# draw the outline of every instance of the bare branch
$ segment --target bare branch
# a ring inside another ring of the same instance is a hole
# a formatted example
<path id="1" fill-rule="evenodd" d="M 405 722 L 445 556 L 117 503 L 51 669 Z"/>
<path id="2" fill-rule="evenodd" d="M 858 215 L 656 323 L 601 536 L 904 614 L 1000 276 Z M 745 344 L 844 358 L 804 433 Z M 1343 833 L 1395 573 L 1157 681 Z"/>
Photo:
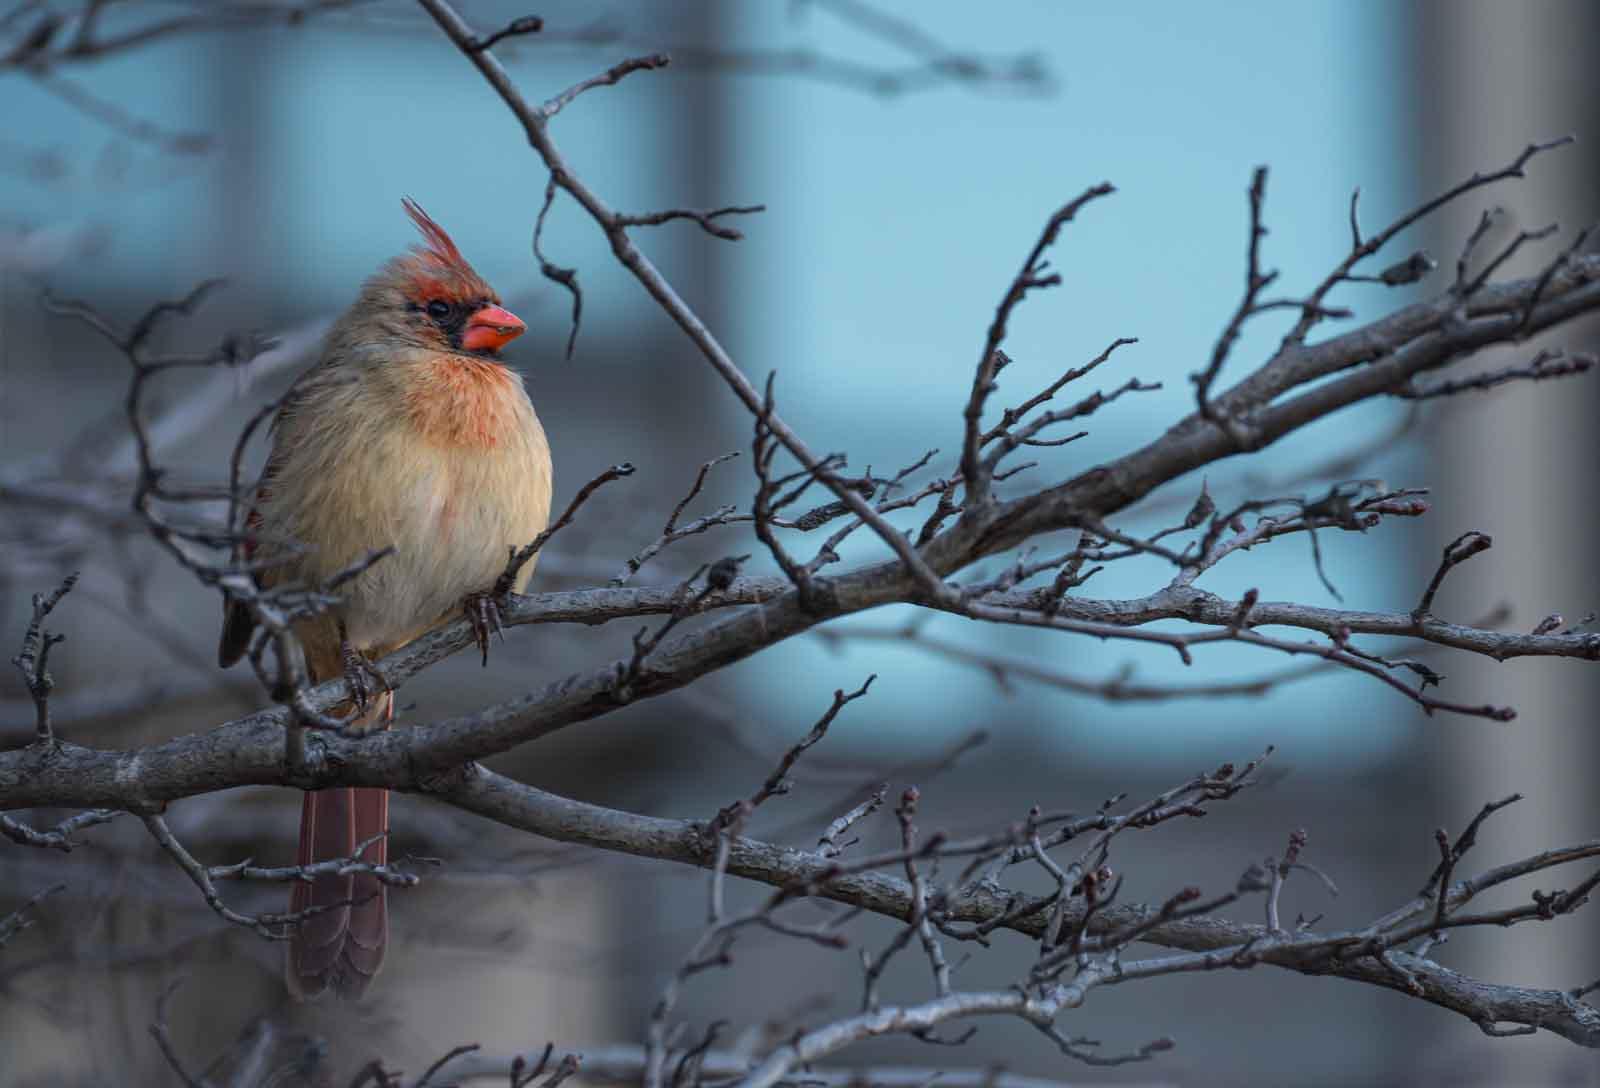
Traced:
<path id="1" fill-rule="evenodd" d="M 835 718 L 846 705 L 866 695 L 876 677 L 874 673 L 858 688 L 848 694 L 841 689 L 835 691 L 831 706 L 802 739 L 785 752 L 779 763 L 756 792 L 747 799 L 724 808 L 712 823 L 710 833 L 718 833 L 733 826 L 735 820 L 745 818 L 772 797 L 788 793 L 792 785 L 787 776 L 803 753 L 823 739 Z"/>
<path id="2" fill-rule="evenodd" d="M 19 933 L 37 924 L 35 919 L 27 917 L 44 899 L 65 889 L 67 885 L 62 882 L 45 888 L 32 896 L 21 905 L 4 917 L 0 917 L 0 951 L 5 948 L 9 941 Z"/>
<path id="3" fill-rule="evenodd" d="M 1346 279 L 1358 263 L 1381 250 L 1390 240 L 1410 226 L 1468 193 L 1503 180 L 1523 177 L 1526 164 L 1538 155 L 1574 142 L 1575 137 L 1569 135 L 1540 143 L 1529 144 L 1508 166 L 1486 173 L 1475 173 L 1467 179 L 1402 216 L 1375 235 L 1353 246 L 1350 252 L 1308 297 L 1307 306 L 1300 319 L 1284 340 L 1284 346 L 1301 345 L 1321 317 L 1320 305 L 1331 290 Z M 1392 282 L 1411 282 L 1403 278 Z M 1421 255 L 1423 263 L 1428 263 L 1425 255 Z"/>
<path id="4" fill-rule="evenodd" d="M 546 186 L 543 201 L 536 219 L 531 245 L 534 256 L 544 277 L 564 287 L 572 297 L 572 304 L 569 335 L 566 344 L 565 354 L 568 359 L 572 357 L 581 323 L 583 308 L 583 295 L 577 279 L 577 269 L 558 265 L 550 261 L 543 252 L 541 243 L 545 222 L 557 194 L 557 186 L 553 174 Z"/>
<path id="5" fill-rule="evenodd" d="M 479 52 L 492 48 L 501 41 L 513 37 L 537 33 L 543 30 L 544 26 L 543 20 L 537 16 L 524 16 L 512 20 L 504 27 L 471 43 L 467 48 L 471 52 Z"/>
<path id="6" fill-rule="evenodd" d="M 886 1088 L 925 1088 L 931 1082 L 943 1088 L 1068 1088 L 1066 1083 L 1024 1076 L 993 1068 L 955 1069 L 941 1067 L 877 1066 L 843 1068 L 811 1067 L 805 1071 L 804 1080 L 821 1088 L 859 1088 L 862 1084 Z M 615 1045 L 580 1048 L 584 1080 L 603 1084 L 634 1085 L 642 1082 L 645 1055 L 640 1047 Z M 707 1049 L 695 1057 L 699 1073 L 708 1082 L 735 1079 L 749 1071 L 749 1056 L 738 1050 Z M 516 1059 L 475 1055 L 455 1063 L 458 1077 L 503 1078 Z M 665 1057 L 666 1066 L 688 1052 L 671 1051 Z"/>
<path id="7" fill-rule="evenodd" d="M 122 813 L 112 809 L 98 809 L 79 813 L 63 820 L 50 829 L 41 831 L 0 814 L 0 832 L 17 844 L 69 852 L 80 844 L 71 839 L 73 833 L 84 828 L 109 822 Z"/>
<path id="8" fill-rule="evenodd" d="M 854 826 L 880 808 L 886 799 L 888 787 L 886 783 L 879 786 L 870 797 L 830 823 L 818 841 L 818 849 L 824 856 L 837 857 L 849 844 L 840 844 L 838 840 Z"/>
<path id="9" fill-rule="evenodd" d="M 1510 367 L 1465 378 L 1443 381 L 1424 387 L 1417 387 L 1413 384 L 1397 391 L 1395 395 L 1404 399 L 1418 400 L 1449 396 L 1470 391 L 1483 392 L 1514 381 L 1541 381 L 1585 374 L 1595 367 L 1597 361 L 1593 355 L 1582 352 L 1569 353 L 1560 349 L 1540 351 L 1528 365 L 1521 367 Z"/>
<path id="10" fill-rule="evenodd" d="M 688 492 L 673 509 L 657 539 L 628 559 L 623 568 L 609 583 L 613 586 L 622 586 L 646 563 L 667 546 L 678 540 L 704 531 L 731 518 L 734 508 L 723 508 L 707 518 L 703 518 L 682 529 L 678 528 L 678 522 L 685 509 L 702 492 L 708 472 L 717 465 L 739 456 L 739 451 L 734 450 L 702 463 Z"/>
<path id="11" fill-rule="evenodd" d="M 1247 250 L 1245 291 L 1242 300 L 1221 334 L 1205 369 L 1192 377 L 1196 390 L 1196 397 L 1201 415 L 1215 423 L 1222 419 L 1212 408 L 1209 397 L 1210 391 L 1246 322 L 1261 310 L 1259 294 L 1277 278 L 1278 272 L 1262 272 L 1260 265 L 1260 244 L 1267 231 L 1262 222 L 1262 215 L 1268 171 L 1264 165 L 1255 169 L 1249 191 L 1249 225 Z"/>
<path id="12" fill-rule="evenodd" d="M 145 814 L 140 817 L 153 838 L 179 866 L 200 891 L 207 905 L 225 921 L 251 930 L 261 937 L 271 941 L 287 940 L 300 922 L 313 915 L 354 905 L 350 900 L 289 913 L 242 914 L 228 906 L 216 889 L 215 879 L 250 879 L 274 881 L 308 880 L 323 873 L 362 873 L 375 877 L 386 885 L 408 887 L 418 882 L 416 877 L 389 866 L 369 863 L 361 856 L 375 839 L 361 844 L 351 858 L 280 870 L 255 869 L 244 863 L 234 866 L 206 867 L 196 860 L 170 830 L 163 817 L 155 814 Z"/>
<path id="13" fill-rule="evenodd" d="M 154 1018 L 149 1027 L 149 1032 L 157 1044 L 172 1071 L 187 1088 L 212 1088 L 209 1081 L 190 1072 L 181 1059 L 171 1038 L 167 1015 L 167 1006 L 173 994 L 187 980 L 180 976 L 168 985 L 158 997 Z"/>
<path id="14" fill-rule="evenodd" d="M 51 648 L 66 640 L 65 636 L 52 634 L 43 627 L 44 621 L 77 582 L 79 575 L 74 573 L 65 578 L 57 588 L 47 595 L 35 594 L 32 599 L 32 617 L 25 631 L 20 652 L 11 660 L 21 673 L 35 708 L 37 742 L 48 745 L 54 741 L 49 701 L 55 683 L 48 670 L 48 659 Z"/>
<path id="15" fill-rule="evenodd" d="M 1474 530 L 1462 534 L 1445 547 L 1441 562 L 1424 592 L 1420 601 L 1412 615 L 1420 622 L 1430 616 L 1434 598 L 1445 577 L 1454 567 L 1491 547 L 1493 542 L 1489 536 Z"/>
<path id="16" fill-rule="evenodd" d="M 506 568 L 499 577 L 494 590 L 496 595 L 502 596 L 510 592 L 522 567 L 532 560 L 552 537 L 571 522 L 578 510 L 595 491 L 609 482 L 632 475 L 635 470 L 631 463 L 624 462 L 608 468 L 585 484 L 577 493 L 559 518 L 538 535 L 532 542 L 511 552 Z"/>
<path id="17" fill-rule="evenodd" d="M 1177 700 L 1265 695 L 1279 686 L 1326 673 L 1332 663 L 1312 664 L 1244 680 L 1188 684 L 1139 683 L 1133 680 L 1131 667 L 1105 679 L 1080 678 L 1021 658 L 987 653 L 959 643 L 926 634 L 919 628 L 877 628 L 854 625 L 834 630 L 823 628 L 816 633 L 829 642 L 871 641 L 910 644 L 946 660 L 969 666 L 990 675 L 1002 690 L 1009 691 L 1013 677 L 1079 695 L 1086 695 L 1112 702 L 1164 702 Z"/>
<path id="18" fill-rule="evenodd" d="M 969 507 L 981 509 L 987 502 L 991 471 L 986 472 L 979 455 L 985 440 L 982 424 L 984 407 L 996 384 L 995 377 L 1008 360 L 1000 349 L 1005 339 L 1011 314 L 1030 290 L 1058 285 L 1061 281 L 1059 274 L 1046 272 L 1045 252 L 1056 242 L 1062 228 L 1086 205 L 1115 191 L 1108 182 L 1090 188 L 1059 209 L 1051 216 L 999 304 L 985 340 L 964 412 L 965 430 L 961 458 L 961 472 Z"/>
<path id="19" fill-rule="evenodd" d="M 685 209 L 676 209 L 640 215 L 621 215 L 617 217 L 617 224 L 624 227 L 660 225 L 673 220 L 690 220 L 695 222 L 708 234 L 725 240 L 736 241 L 742 240 L 743 234 L 736 229 L 719 224 L 714 221 L 725 216 L 757 214 L 766 211 L 766 205 L 728 206 L 712 210 L 700 211 Z"/>

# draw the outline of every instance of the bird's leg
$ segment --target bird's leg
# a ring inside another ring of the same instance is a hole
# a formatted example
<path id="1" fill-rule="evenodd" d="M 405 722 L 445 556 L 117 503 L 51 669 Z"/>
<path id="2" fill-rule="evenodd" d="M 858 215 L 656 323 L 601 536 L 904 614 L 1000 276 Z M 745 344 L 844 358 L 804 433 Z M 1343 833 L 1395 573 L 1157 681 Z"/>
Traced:
<path id="1" fill-rule="evenodd" d="M 340 653 L 344 676 L 358 717 L 365 714 L 373 696 L 377 693 L 369 681 L 369 677 L 376 680 L 384 694 L 392 690 L 386 678 L 376 665 L 353 646 L 349 639 L 344 623 L 339 623 Z"/>
<path id="2" fill-rule="evenodd" d="M 496 633 L 504 642 L 504 633 L 499 606 L 499 593 L 493 590 L 468 594 L 463 600 L 463 610 L 472 627 L 475 640 L 480 651 L 483 667 L 487 665 L 490 633 Z"/>

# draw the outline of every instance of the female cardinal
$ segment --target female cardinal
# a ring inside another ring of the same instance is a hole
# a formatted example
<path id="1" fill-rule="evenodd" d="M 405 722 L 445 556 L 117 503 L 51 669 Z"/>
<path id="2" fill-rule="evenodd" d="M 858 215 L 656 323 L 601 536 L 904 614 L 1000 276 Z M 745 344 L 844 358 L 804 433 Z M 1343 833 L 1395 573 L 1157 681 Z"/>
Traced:
<path id="1" fill-rule="evenodd" d="M 389 727 L 393 697 L 386 691 L 371 701 L 371 661 L 403 646 L 466 605 L 481 643 L 486 637 L 485 592 L 506 567 L 508 548 L 529 543 L 547 525 L 553 472 L 546 437 L 519 376 L 498 361 L 497 351 L 526 329 L 467 262 L 444 230 L 408 198 L 403 205 L 425 242 L 383 266 L 329 332 L 319 362 L 294 383 L 272 427 L 272 447 L 242 545 L 263 587 L 289 582 L 317 586 L 376 550 L 392 546 L 393 552 L 338 588 L 338 606 L 295 627 L 312 680 L 347 677 L 358 729 Z M 385 886 L 371 875 L 322 875 L 293 886 L 291 912 L 306 912 L 289 942 L 286 975 L 292 994 L 313 998 L 330 987 L 344 997 L 360 997 L 382 964 L 388 932 Z M 388 832 L 388 794 L 383 789 L 333 788 L 304 795 L 298 864 L 352 857 L 358 845 Z M 251 642 L 253 619 L 244 604 L 228 602 L 218 655 L 222 667 L 238 661 Z M 387 859 L 386 838 L 377 838 L 362 858 L 380 864 Z M 520 592 L 533 570 L 524 565 L 513 587 Z"/>

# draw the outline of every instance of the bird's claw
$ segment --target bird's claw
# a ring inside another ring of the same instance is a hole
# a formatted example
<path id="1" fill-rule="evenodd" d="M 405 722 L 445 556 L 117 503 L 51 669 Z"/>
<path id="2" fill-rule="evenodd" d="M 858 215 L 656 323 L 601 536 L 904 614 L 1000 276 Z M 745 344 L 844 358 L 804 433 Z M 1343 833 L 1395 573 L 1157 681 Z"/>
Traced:
<path id="1" fill-rule="evenodd" d="M 469 594 L 463 601 L 463 610 L 472 628 L 475 640 L 480 652 L 483 667 L 487 667 L 490 634 L 495 633 L 504 643 L 504 634 L 497 594 L 491 591 Z"/>
<path id="2" fill-rule="evenodd" d="M 340 653 L 345 677 L 356 713 L 356 719 L 365 716 L 375 694 L 384 694 L 393 690 L 381 671 L 366 656 L 355 649 L 347 639 L 340 642 Z M 377 680 L 377 689 L 371 684 L 371 679 Z"/>

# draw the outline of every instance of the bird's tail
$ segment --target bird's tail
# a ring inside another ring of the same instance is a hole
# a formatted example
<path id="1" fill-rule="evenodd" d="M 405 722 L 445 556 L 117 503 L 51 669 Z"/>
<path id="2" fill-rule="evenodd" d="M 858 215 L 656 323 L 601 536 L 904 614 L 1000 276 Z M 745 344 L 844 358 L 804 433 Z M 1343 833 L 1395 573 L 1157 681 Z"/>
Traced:
<path id="1" fill-rule="evenodd" d="M 287 947 L 286 977 L 290 992 L 300 999 L 317 998 L 330 988 L 341 998 L 359 999 L 382 966 L 388 940 L 388 917 L 385 885 L 374 876 L 326 874 L 293 884 L 289 910 L 300 919 Z M 361 843 L 368 843 L 360 859 L 379 865 L 387 863 L 388 795 L 387 789 L 339 787 L 306 793 L 303 799 L 297 864 L 302 866 L 353 856 Z M 387 728 L 392 714 L 392 695 L 387 693 L 376 699 L 368 713 L 378 728 Z"/>

